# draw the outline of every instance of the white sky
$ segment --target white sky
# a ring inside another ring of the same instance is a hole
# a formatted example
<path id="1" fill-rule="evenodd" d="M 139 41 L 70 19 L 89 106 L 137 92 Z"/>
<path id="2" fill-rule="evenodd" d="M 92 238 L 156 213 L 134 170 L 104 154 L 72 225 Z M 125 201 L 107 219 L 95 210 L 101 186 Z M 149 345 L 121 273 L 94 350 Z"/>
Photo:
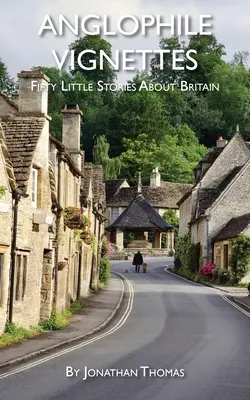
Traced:
<path id="1" fill-rule="evenodd" d="M 214 27 L 213 31 L 220 42 L 226 45 L 227 57 L 230 61 L 235 51 L 250 50 L 250 27 L 249 23 L 250 9 L 250 0 L 170 0 L 93 0 L 89 1 L 75 0 L 44 0 L 40 2 L 32 0 L 8 0 L 1 9 L 0 22 L 0 57 L 6 64 L 12 76 L 16 76 L 21 70 L 28 70 L 37 65 L 57 67 L 50 50 L 55 49 L 62 55 L 68 44 L 76 39 L 72 33 L 62 37 L 55 37 L 51 34 L 47 34 L 42 37 L 37 35 L 46 14 L 52 16 L 56 21 L 58 14 L 62 14 L 73 21 L 74 15 L 77 14 L 83 17 L 90 14 L 109 15 L 114 24 L 119 17 L 126 14 L 132 14 L 140 18 L 142 14 L 160 15 L 166 19 L 172 14 L 187 14 L 193 17 L 194 24 L 200 14 L 211 14 L 214 18 Z M 138 36 L 126 38 L 120 35 L 116 37 L 104 37 L 111 42 L 113 50 L 138 49 L 158 49 L 159 39 L 153 29 L 151 34 L 147 37 Z M 122 82 L 131 77 L 128 73 L 120 72 L 118 80 Z"/>

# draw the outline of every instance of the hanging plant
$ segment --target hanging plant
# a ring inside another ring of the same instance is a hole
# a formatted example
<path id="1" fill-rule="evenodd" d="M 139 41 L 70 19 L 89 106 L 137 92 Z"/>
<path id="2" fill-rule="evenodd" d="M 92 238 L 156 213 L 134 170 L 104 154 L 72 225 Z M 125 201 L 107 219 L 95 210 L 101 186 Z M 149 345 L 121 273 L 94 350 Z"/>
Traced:
<path id="1" fill-rule="evenodd" d="M 81 216 L 81 220 L 83 225 L 83 228 L 86 229 L 88 228 L 89 230 L 91 227 L 91 222 L 90 218 L 82 214 Z"/>
<path id="2" fill-rule="evenodd" d="M 64 222 L 66 226 L 70 229 L 77 229 L 81 228 L 82 223 L 81 222 L 81 211 L 79 208 L 73 207 L 67 207 L 64 211 Z"/>

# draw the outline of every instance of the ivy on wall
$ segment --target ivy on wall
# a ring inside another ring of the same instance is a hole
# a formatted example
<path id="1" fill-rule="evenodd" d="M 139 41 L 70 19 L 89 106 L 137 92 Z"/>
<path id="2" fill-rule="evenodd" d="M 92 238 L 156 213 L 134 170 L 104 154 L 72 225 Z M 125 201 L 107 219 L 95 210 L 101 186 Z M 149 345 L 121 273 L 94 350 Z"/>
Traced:
<path id="1" fill-rule="evenodd" d="M 235 240 L 231 242 L 231 256 L 229 261 L 229 265 L 231 269 L 232 276 L 236 282 L 237 283 L 244 277 L 249 270 L 250 266 L 250 238 L 248 235 L 240 234 Z"/>
<path id="2" fill-rule="evenodd" d="M 186 235 L 181 237 L 177 238 L 175 249 L 175 266 L 178 268 L 182 268 L 192 273 L 198 272 L 199 270 L 200 258 L 200 245 L 199 243 L 195 244 L 191 243 L 190 233 Z"/>

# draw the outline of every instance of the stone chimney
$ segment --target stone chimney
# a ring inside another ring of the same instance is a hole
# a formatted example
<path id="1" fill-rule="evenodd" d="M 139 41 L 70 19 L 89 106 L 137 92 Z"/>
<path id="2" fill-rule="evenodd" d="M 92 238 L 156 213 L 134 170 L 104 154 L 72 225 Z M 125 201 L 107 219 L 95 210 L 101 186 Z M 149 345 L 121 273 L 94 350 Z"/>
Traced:
<path id="1" fill-rule="evenodd" d="M 223 137 L 221 136 L 219 137 L 218 138 L 218 139 L 216 143 L 216 146 L 221 148 L 226 146 L 228 142 L 227 140 L 223 139 Z"/>
<path id="2" fill-rule="evenodd" d="M 65 107 L 62 111 L 63 120 L 62 127 L 62 141 L 63 145 L 67 148 L 71 156 L 79 170 L 83 169 L 82 168 L 82 156 L 83 154 L 80 148 L 81 123 L 81 118 L 83 114 L 78 105 L 65 105 Z"/>
<path id="3" fill-rule="evenodd" d="M 160 187 L 161 185 L 161 176 L 159 172 L 158 167 L 155 167 L 152 172 L 151 174 L 150 181 L 150 187 Z"/>
<path id="4" fill-rule="evenodd" d="M 48 115 L 48 86 L 50 79 L 43 73 L 39 71 L 23 71 L 18 74 L 19 82 L 19 94 L 18 105 L 20 113 L 31 114 L 35 114 L 39 115 L 43 114 Z"/>

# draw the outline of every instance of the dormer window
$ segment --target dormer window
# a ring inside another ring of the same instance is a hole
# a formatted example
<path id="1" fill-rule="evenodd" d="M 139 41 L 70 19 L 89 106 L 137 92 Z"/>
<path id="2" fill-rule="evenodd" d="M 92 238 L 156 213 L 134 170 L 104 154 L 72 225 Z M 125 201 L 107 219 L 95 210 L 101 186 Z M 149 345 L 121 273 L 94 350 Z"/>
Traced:
<path id="1" fill-rule="evenodd" d="M 36 208 L 37 208 L 38 198 L 38 169 L 34 168 L 32 168 L 32 206 Z"/>

